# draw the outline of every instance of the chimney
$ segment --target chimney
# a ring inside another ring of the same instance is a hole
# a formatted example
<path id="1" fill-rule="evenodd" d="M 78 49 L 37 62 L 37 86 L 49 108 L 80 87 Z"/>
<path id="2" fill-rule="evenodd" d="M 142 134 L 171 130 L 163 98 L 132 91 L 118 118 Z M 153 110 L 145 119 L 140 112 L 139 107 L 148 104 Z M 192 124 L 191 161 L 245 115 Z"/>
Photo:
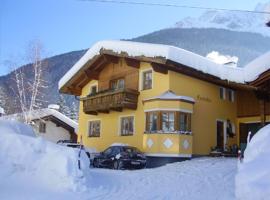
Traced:
<path id="1" fill-rule="evenodd" d="M 47 106 L 49 107 L 47 108 L 59 111 L 60 107 L 59 105 L 55 104 L 51 104 Z"/>

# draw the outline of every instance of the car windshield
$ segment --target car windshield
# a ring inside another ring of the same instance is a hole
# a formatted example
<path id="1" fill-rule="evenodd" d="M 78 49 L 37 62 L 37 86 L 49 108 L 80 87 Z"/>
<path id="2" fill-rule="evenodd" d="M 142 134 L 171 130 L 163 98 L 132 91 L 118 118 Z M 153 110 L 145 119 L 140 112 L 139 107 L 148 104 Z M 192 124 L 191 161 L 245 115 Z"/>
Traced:
<path id="1" fill-rule="evenodd" d="M 123 150 L 123 152 L 130 153 L 141 153 L 137 148 L 133 147 L 124 147 Z"/>

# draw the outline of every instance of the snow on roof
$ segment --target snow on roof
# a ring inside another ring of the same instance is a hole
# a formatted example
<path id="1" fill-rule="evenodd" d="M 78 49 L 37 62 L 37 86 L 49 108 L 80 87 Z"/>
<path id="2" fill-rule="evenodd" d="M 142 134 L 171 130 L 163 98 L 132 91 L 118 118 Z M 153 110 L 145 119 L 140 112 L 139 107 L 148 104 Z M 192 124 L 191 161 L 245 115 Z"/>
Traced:
<path id="1" fill-rule="evenodd" d="M 243 68 L 239 68 L 221 65 L 213 62 L 207 58 L 183 49 L 177 47 L 166 45 L 134 42 L 124 41 L 100 41 L 93 45 L 77 63 L 63 76 L 59 82 L 59 89 L 63 87 L 86 63 L 97 55 L 99 55 L 102 49 L 110 50 L 114 52 L 119 54 L 123 52 L 127 53 L 131 57 L 144 56 L 153 58 L 158 57 L 162 57 L 169 60 L 179 63 L 203 72 L 220 78 L 221 79 L 241 83 L 245 82 L 243 75 Z"/>
<path id="2" fill-rule="evenodd" d="M 268 51 L 268 52 L 260 56 L 252 61 L 244 67 L 245 71 L 245 79 L 248 83 L 249 82 L 256 80 L 259 76 L 261 74 L 269 69 L 270 69 L 270 51 Z"/>
<path id="3" fill-rule="evenodd" d="M 270 62 L 270 52 L 256 59 L 246 66 L 242 68 L 233 66 L 217 64 L 207 58 L 183 49 L 177 47 L 166 45 L 145 43 L 125 41 L 100 41 L 93 45 L 77 63 L 63 76 L 59 82 L 59 89 L 61 89 L 75 74 L 79 72 L 82 67 L 90 60 L 96 56 L 100 54 L 101 50 L 110 50 L 117 54 L 126 53 L 131 57 L 145 56 L 150 58 L 161 57 L 184 65 L 202 72 L 206 74 L 212 75 L 221 79 L 243 84 L 247 82 L 254 81 L 261 73 L 270 68 L 269 64 Z"/>
<path id="4" fill-rule="evenodd" d="M 144 101 L 152 100 L 156 99 L 167 100 L 184 100 L 192 102 L 196 103 L 195 102 L 194 98 L 186 96 L 180 96 L 175 94 L 175 93 L 171 91 L 167 91 L 161 94 L 161 95 L 146 99 Z"/>
<path id="5" fill-rule="evenodd" d="M 40 109 L 32 111 L 33 112 L 27 113 L 29 114 L 29 118 L 32 120 L 40 119 L 49 116 L 53 116 L 65 123 L 72 127 L 73 127 L 76 131 L 78 127 L 78 123 L 71 119 L 66 116 L 58 111 L 54 109 L 48 108 L 43 108 L 45 109 Z M 0 118 L 1 119 L 8 119 L 12 120 L 17 119 L 21 119 L 22 117 L 22 113 L 18 113 L 16 114 L 8 115 Z"/>

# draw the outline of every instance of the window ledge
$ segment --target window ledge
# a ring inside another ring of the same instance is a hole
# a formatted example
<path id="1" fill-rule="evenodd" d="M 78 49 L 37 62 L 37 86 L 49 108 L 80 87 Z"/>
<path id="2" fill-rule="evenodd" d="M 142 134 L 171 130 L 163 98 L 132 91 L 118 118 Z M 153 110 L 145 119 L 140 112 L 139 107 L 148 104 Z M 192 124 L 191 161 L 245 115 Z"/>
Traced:
<path id="1" fill-rule="evenodd" d="M 148 131 L 143 132 L 146 134 L 175 134 L 188 135 L 192 135 L 192 132 L 188 131 L 153 131 L 155 132 Z"/>

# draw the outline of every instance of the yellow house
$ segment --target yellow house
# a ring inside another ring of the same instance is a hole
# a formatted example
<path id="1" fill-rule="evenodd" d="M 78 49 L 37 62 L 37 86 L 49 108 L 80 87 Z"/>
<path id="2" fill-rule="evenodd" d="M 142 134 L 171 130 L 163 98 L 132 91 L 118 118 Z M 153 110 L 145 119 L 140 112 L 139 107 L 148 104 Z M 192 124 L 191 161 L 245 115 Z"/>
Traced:
<path id="1" fill-rule="evenodd" d="M 213 148 L 228 151 L 232 145 L 240 146 L 241 143 L 246 143 L 246 138 L 248 131 L 253 130 L 270 120 L 269 91 L 269 85 L 267 81 L 270 80 L 269 61 L 263 63 L 256 60 L 244 68 L 240 68 L 216 64 L 206 58 L 185 50 L 172 46 L 122 41 L 102 41 L 97 43 L 91 48 L 86 53 L 65 75 L 59 82 L 60 92 L 75 95 L 80 97 L 79 129 L 78 138 L 82 138 L 83 145 L 102 151 L 114 143 L 123 143 L 137 147 L 149 156 L 158 157 L 172 157 L 189 158 L 195 155 L 208 155 Z M 269 53 L 258 60 L 265 60 L 265 56 L 270 58 Z"/>

